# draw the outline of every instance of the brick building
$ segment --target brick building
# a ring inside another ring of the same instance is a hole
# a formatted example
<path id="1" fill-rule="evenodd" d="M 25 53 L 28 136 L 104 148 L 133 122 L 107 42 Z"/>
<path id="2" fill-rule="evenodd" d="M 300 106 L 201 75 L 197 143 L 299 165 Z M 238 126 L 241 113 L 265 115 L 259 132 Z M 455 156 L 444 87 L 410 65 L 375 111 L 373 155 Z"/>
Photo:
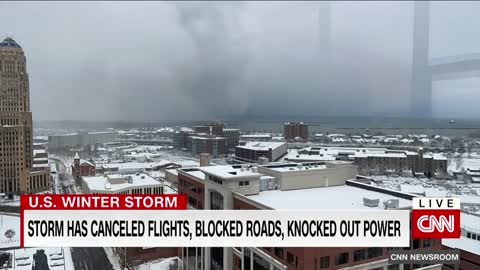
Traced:
<path id="1" fill-rule="evenodd" d="M 74 161 L 72 167 L 72 175 L 76 178 L 84 176 L 94 176 L 96 173 L 96 168 L 94 164 L 88 161 L 80 159 L 79 155 L 76 152 L 74 159 Z"/>
<path id="2" fill-rule="evenodd" d="M 307 141 L 309 136 L 308 131 L 308 125 L 307 125 L 303 122 L 286 122 L 284 125 L 284 138 L 288 141 Z"/>
<path id="3" fill-rule="evenodd" d="M 391 205 L 391 211 L 411 208 L 412 196 L 389 190 L 382 189 L 347 180 L 350 173 L 341 174 L 343 170 L 348 172 L 349 167 L 341 168 L 331 171 L 326 167 L 321 168 L 306 164 L 292 164 L 299 170 L 289 177 L 286 175 L 279 183 L 274 175 L 265 175 L 269 172 L 258 167 L 234 165 L 184 169 L 178 170 L 179 192 L 187 195 L 189 209 L 244 209 L 317 210 L 384 209 L 384 204 L 373 205 L 364 203 L 364 198 L 377 199 L 381 202 L 396 201 L 398 206 Z M 410 269 L 419 268 L 419 265 L 389 265 L 387 257 L 389 248 L 372 247 L 368 248 L 308 248 L 248 247 L 230 248 L 218 247 L 206 248 L 182 247 L 179 252 L 183 262 L 183 269 L 228 269 L 273 270 L 286 269 L 307 270 L 328 269 Z M 335 186 L 320 186 L 314 181 L 302 181 L 302 186 L 295 188 L 299 176 L 306 172 L 314 175 L 312 179 L 323 179 L 332 173 L 339 173 L 339 178 Z M 412 239 L 409 249 L 441 249 L 441 242 L 437 239 Z M 265 181 L 273 181 L 274 185 L 265 185 Z M 308 182 L 312 183 L 312 187 L 304 186 Z M 440 269 L 440 265 L 430 269 Z"/>

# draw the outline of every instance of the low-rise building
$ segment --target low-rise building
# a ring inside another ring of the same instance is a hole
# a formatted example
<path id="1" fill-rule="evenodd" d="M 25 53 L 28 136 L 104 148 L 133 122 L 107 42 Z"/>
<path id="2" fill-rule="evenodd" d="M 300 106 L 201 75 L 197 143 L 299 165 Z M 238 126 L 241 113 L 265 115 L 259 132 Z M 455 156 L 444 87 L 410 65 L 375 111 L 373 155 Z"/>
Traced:
<path id="1" fill-rule="evenodd" d="M 76 178 L 78 178 L 84 176 L 94 176 L 96 173 L 96 169 L 95 165 L 91 162 L 86 160 L 80 159 L 80 157 L 78 153 L 76 153 L 74 159 L 74 161 L 72 167 L 72 175 Z"/>
<path id="2" fill-rule="evenodd" d="M 269 162 L 277 161 L 287 153 L 287 142 L 247 142 L 243 145 L 236 146 L 235 159 L 242 162 L 249 162 L 253 163 L 258 162 L 259 158 L 262 157 L 268 158 Z"/>
<path id="3" fill-rule="evenodd" d="M 309 136 L 308 131 L 308 125 L 307 125 L 303 122 L 286 122 L 284 125 L 284 138 L 288 141 L 307 141 Z"/>
<path id="4" fill-rule="evenodd" d="M 335 161 L 337 162 L 320 162 L 298 163 L 283 163 L 262 165 L 258 166 L 258 172 L 274 178 L 276 183 L 276 189 L 281 190 L 289 190 L 332 186 L 345 185 L 346 180 L 350 179 L 354 179 L 357 174 L 357 167 L 350 162 Z"/>
<path id="5" fill-rule="evenodd" d="M 291 176 L 283 174 L 282 169 L 248 165 L 231 165 L 184 169 L 178 169 L 179 192 L 187 195 L 189 209 L 238 209 L 247 210 L 251 209 L 306 210 L 377 210 L 388 208 L 392 211 L 411 208 L 413 195 L 374 187 L 348 180 L 352 173 L 351 164 L 343 163 L 336 170 L 346 172 L 338 175 L 337 185 L 327 186 L 321 177 L 329 173 L 327 168 L 293 170 Z M 388 248 L 375 247 L 365 248 L 342 247 L 336 248 L 308 247 L 254 247 L 232 248 L 227 247 L 189 248 L 185 247 L 180 250 L 184 270 L 196 269 L 199 264 L 205 266 L 205 269 L 253 269 L 258 270 L 281 269 L 303 270 L 332 269 L 413 269 L 411 265 L 388 265 Z M 441 249 L 441 241 L 437 239 L 412 239 L 410 249 L 437 250 Z M 283 183 L 284 191 L 273 184 L 264 190 L 261 188 L 263 179 L 270 181 L 280 178 Z M 301 175 L 306 171 L 320 176 Z M 297 177 L 309 179 L 311 181 L 296 181 Z M 291 172 L 288 167 L 285 172 Z M 315 179 L 320 179 L 317 184 Z"/>
<path id="6" fill-rule="evenodd" d="M 173 190 L 162 182 L 158 181 L 146 174 L 142 173 L 137 173 L 135 174 L 107 174 L 96 176 L 83 177 L 82 182 L 82 188 L 85 194 L 172 194 Z M 178 256 L 178 248 L 174 247 L 134 247 L 122 248 L 114 248 L 115 251 L 122 260 L 122 264 L 132 267 L 151 260 Z"/>
<path id="7" fill-rule="evenodd" d="M 82 189 L 85 194 L 163 194 L 163 183 L 158 181 L 146 174 L 142 173 L 138 173 L 134 174 L 106 174 L 95 176 L 90 176 L 82 177 Z"/>
<path id="8" fill-rule="evenodd" d="M 224 137 L 219 137 L 212 135 L 208 135 L 200 134 L 198 135 L 189 137 L 190 142 L 188 147 L 194 155 L 199 155 L 203 153 L 208 153 L 214 158 L 219 158 L 224 157 L 225 153 L 226 142 Z"/>
<path id="9" fill-rule="evenodd" d="M 234 153 L 235 151 L 235 147 L 239 144 L 240 138 L 240 130 L 238 129 L 223 129 L 223 136 L 225 139 L 225 146 L 228 152 Z"/>
<path id="10" fill-rule="evenodd" d="M 241 141 L 271 141 L 272 139 L 272 135 L 270 134 L 243 134 L 245 135 L 241 135 L 240 138 Z"/>
<path id="11" fill-rule="evenodd" d="M 89 145 L 94 145 L 100 143 L 105 143 L 115 141 L 117 138 L 117 132 L 106 131 L 104 132 L 81 132 L 68 134 L 56 135 L 52 135 L 48 137 L 48 148 L 54 150 L 60 148 L 66 148 L 78 146 L 83 147 Z"/>

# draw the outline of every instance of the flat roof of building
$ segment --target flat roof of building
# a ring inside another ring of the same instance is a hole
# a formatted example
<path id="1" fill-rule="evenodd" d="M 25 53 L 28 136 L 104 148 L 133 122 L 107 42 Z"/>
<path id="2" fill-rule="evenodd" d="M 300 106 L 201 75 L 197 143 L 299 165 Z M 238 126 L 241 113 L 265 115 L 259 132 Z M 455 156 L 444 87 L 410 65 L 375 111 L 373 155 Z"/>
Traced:
<path id="1" fill-rule="evenodd" d="M 309 170 L 313 171 L 318 170 L 323 170 L 327 168 L 326 164 L 323 162 L 314 162 L 310 163 L 273 163 L 265 165 L 261 165 L 260 167 L 263 167 L 274 171 L 281 172 L 307 171 Z"/>
<path id="2" fill-rule="evenodd" d="M 184 173 L 203 180 L 205 179 L 205 173 L 198 168 L 188 168 L 186 169 L 179 169 L 180 172 L 180 170 Z"/>
<path id="3" fill-rule="evenodd" d="M 273 136 L 270 134 L 243 134 L 245 135 L 241 135 L 240 137 L 247 138 L 269 138 Z"/>
<path id="4" fill-rule="evenodd" d="M 254 141 L 250 142 L 246 142 L 246 144 L 237 146 L 239 148 L 247 149 L 251 150 L 262 151 L 267 151 L 271 148 L 272 149 L 274 149 L 282 146 L 287 143 L 283 142 L 261 142 Z"/>
<path id="5" fill-rule="evenodd" d="M 130 188 L 138 188 L 146 186 L 161 185 L 163 184 L 148 175 L 143 173 L 138 174 L 122 174 L 108 175 L 109 177 L 116 178 L 132 177 L 132 181 L 130 184 L 127 180 L 125 183 L 112 184 L 108 181 L 108 177 L 104 175 L 98 176 L 93 176 L 83 177 L 83 181 L 86 183 L 90 190 L 101 191 L 118 191 Z"/>
<path id="6" fill-rule="evenodd" d="M 399 199 L 399 208 L 411 207 L 412 202 L 395 196 L 346 185 L 338 186 L 291 190 L 286 191 L 276 190 L 263 191 L 256 195 L 247 196 L 249 199 L 278 210 L 380 210 L 384 209 L 383 202 L 394 199 Z M 364 205 L 363 201 L 364 197 L 372 200 L 379 199 L 380 201 L 377 207 L 371 207 Z"/>
<path id="7" fill-rule="evenodd" d="M 246 168 L 241 165 L 217 165 L 219 166 L 214 166 L 200 167 L 200 170 L 207 174 L 213 175 L 223 179 L 232 179 L 240 177 L 252 177 L 257 176 L 259 177 L 263 175 L 261 173 L 255 172 L 250 168 Z"/>
<path id="8" fill-rule="evenodd" d="M 440 240 L 442 241 L 442 245 L 452 248 L 456 249 L 456 248 L 475 254 L 480 255 L 480 245 L 478 240 L 471 239 L 464 236 L 462 236 L 458 239 L 455 238 L 451 239 L 447 239 L 447 238 Z"/>
<path id="9" fill-rule="evenodd" d="M 162 160 L 154 162 L 133 162 L 115 163 L 111 163 L 101 164 L 100 166 L 107 169 L 110 168 L 118 168 L 118 170 L 145 169 L 150 169 L 152 168 L 164 166 L 170 164 L 174 164 L 179 165 L 184 167 L 188 167 L 199 166 L 199 163 L 195 161 L 186 159 L 164 159 L 166 160 Z"/>
<path id="10" fill-rule="evenodd" d="M 223 137 L 211 137 L 195 136 L 190 136 L 191 139 L 206 140 L 222 140 L 226 138 Z"/>

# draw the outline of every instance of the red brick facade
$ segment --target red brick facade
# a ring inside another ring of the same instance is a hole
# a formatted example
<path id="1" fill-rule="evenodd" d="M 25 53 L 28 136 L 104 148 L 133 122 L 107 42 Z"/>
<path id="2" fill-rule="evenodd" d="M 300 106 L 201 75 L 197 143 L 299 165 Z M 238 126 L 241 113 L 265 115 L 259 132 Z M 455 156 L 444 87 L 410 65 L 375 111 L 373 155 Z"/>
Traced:
<path id="1" fill-rule="evenodd" d="M 74 163 L 72 166 L 72 175 L 75 177 L 90 176 L 94 176 L 96 172 L 96 168 L 95 167 L 92 163 L 78 159 L 74 159 Z"/>
<path id="2" fill-rule="evenodd" d="M 204 183 L 196 180 L 179 172 L 178 177 L 178 194 L 187 194 L 187 201 L 189 205 L 197 209 L 204 209 L 204 191 L 205 193 Z M 189 169 L 184 169 L 187 170 Z"/>
<path id="3" fill-rule="evenodd" d="M 314 270 L 321 269 L 330 270 L 352 266 L 387 259 L 388 252 L 388 248 L 354 248 L 350 247 L 338 248 L 323 248 L 319 247 L 307 248 L 281 248 L 267 247 L 262 250 L 288 267 L 288 269 L 297 270 Z M 428 249 L 441 250 L 441 240 L 437 239 L 423 240 L 425 239 L 413 239 L 409 249 Z M 233 209 L 252 210 L 261 208 L 234 197 L 233 204 Z M 240 270 L 241 262 L 240 258 L 234 256 L 233 269 Z M 340 257 L 344 259 L 342 264 L 336 264 Z"/>

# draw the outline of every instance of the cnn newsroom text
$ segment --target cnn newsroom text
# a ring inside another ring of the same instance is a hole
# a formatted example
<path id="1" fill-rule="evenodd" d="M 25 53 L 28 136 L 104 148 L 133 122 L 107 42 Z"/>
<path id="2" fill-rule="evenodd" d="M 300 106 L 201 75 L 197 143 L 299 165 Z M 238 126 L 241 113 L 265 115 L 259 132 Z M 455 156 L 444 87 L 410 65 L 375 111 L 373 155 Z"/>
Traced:
<path id="1" fill-rule="evenodd" d="M 219 245 L 226 247 L 260 247 L 264 246 L 293 247 L 409 247 L 412 238 L 460 238 L 460 200 L 456 198 L 413 198 L 412 209 L 381 210 L 317 211 L 253 210 L 187 210 L 186 195 L 21 195 L 21 228 L 20 243 L 22 247 L 54 247 L 59 246 L 82 247 L 102 246 L 119 247 L 186 247 L 215 247 Z M 390 256 L 390 261 L 395 264 L 395 258 L 401 258 L 403 263 L 411 257 L 399 256 Z M 436 262 L 441 257 L 435 256 Z M 421 257 L 427 261 L 429 257 Z"/>

